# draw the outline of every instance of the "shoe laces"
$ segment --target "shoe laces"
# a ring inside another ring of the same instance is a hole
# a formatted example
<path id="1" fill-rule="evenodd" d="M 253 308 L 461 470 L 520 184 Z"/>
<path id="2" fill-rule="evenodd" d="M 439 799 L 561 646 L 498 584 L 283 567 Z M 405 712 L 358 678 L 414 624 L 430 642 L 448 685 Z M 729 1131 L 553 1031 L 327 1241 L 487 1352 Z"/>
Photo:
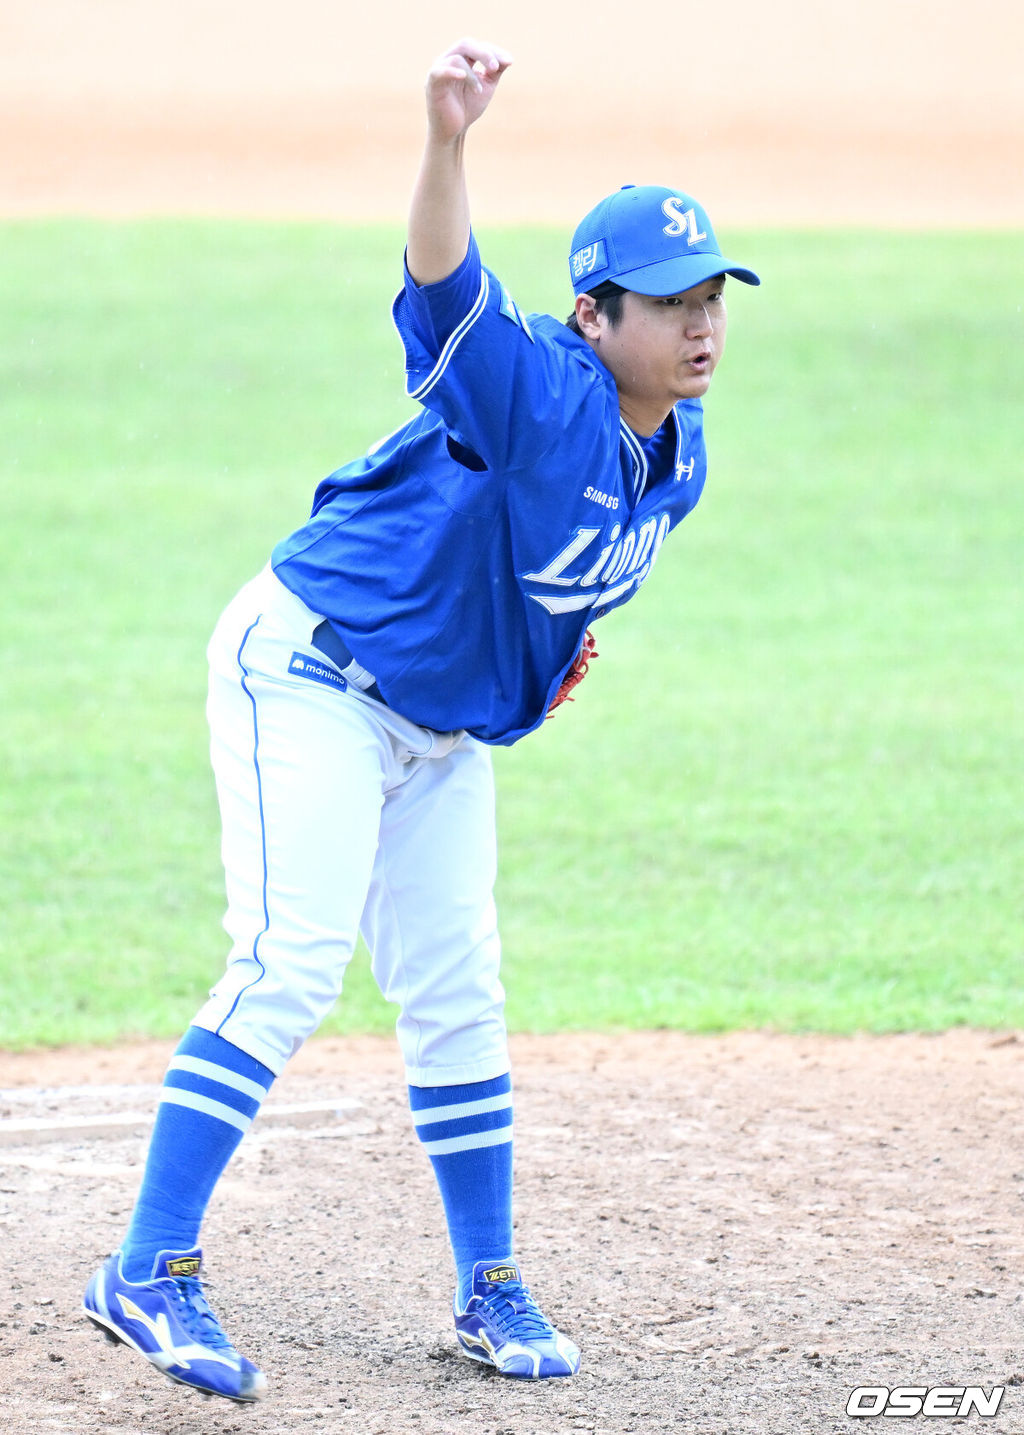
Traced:
<path id="1" fill-rule="evenodd" d="M 199 1343 L 217 1350 L 234 1350 L 206 1298 L 201 1283 L 196 1276 L 176 1277 L 173 1282 L 177 1291 L 186 1327 Z"/>
<path id="2" fill-rule="evenodd" d="M 504 1333 L 519 1341 L 527 1341 L 553 1338 L 555 1330 L 542 1314 L 528 1288 L 520 1282 L 512 1280 L 503 1283 L 493 1292 L 480 1298 Z"/>

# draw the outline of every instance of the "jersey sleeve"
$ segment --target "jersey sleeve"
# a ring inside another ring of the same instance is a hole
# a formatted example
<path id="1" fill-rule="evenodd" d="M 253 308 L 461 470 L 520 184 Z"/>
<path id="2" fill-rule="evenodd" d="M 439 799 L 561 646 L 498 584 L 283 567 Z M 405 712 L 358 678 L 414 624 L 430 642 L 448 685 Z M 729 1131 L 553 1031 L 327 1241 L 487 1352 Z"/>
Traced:
<path id="1" fill-rule="evenodd" d="M 447 341 L 471 309 L 480 289 L 481 261 L 475 238 L 471 236 L 466 256 L 454 272 L 440 282 L 421 286 L 416 283 L 405 264 L 404 269 L 404 287 L 400 298 L 405 300 L 407 323 L 428 354 L 439 354 Z"/>
<path id="2" fill-rule="evenodd" d="M 406 394 L 441 417 L 458 443 L 470 449 L 491 469 L 510 469 L 530 463 L 559 440 L 588 394 L 600 385 L 593 366 L 534 330 L 500 280 L 482 265 L 474 239 L 465 259 L 453 274 L 436 285 L 417 286 L 409 274 L 393 308 L 393 317 L 406 353 Z"/>

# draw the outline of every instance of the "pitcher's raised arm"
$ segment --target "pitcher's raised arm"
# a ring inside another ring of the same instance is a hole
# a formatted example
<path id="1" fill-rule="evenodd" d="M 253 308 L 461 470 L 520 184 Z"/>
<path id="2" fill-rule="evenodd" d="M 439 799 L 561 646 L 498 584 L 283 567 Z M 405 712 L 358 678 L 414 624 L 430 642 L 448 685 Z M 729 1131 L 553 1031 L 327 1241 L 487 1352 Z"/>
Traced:
<path id="1" fill-rule="evenodd" d="M 470 213 L 464 166 L 465 135 L 487 108 L 512 57 L 499 47 L 467 37 L 454 44 L 433 63 L 426 81 L 427 141 L 411 204 L 407 243 L 407 266 L 418 285 L 440 282 L 454 271 L 466 255 L 470 233 Z"/>

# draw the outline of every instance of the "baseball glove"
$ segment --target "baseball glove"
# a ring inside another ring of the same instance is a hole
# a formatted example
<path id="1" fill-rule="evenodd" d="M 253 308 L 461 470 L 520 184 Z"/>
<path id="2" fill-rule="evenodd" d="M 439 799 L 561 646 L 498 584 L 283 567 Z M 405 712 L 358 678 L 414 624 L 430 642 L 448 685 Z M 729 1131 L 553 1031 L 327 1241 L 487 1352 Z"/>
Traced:
<path id="1" fill-rule="evenodd" d="M 546 717 L 550 718 L 562 703 L 574 700 L 573 691 L 582 681 L 587 674 L 590 661 L 599 656 L 594 636 L 588 628 L 585 635 L 579 652 L 563 678 L 559 688 L 547 711 Z"/>

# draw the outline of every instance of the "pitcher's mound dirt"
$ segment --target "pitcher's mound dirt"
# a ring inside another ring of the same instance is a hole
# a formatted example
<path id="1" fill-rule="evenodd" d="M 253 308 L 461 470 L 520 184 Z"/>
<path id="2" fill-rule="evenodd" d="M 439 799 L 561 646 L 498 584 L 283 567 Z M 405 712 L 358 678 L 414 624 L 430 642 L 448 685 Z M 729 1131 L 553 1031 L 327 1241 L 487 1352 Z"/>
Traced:
<path id="1" fill-rule="evenodd" d="M 555 1435 L 576 1431 L 785 1435 L 851 1431 L 845 1403 L 856 1385 L 1006 1385 L 1001 1413 L 978 1429 L 1024 1430 L 1024 1157 L 1020 1145 L 1024 1043 L 1012 1034 L 970 1033 L 842 1040 L 742 1034 L 710 1039 L 663 1032 L 618 1036 L 520 1037 L 513 1042 L 517 1096 L 518 1255 L 545 1309 L 584 1349 L 584 1367 L 576 1380 L 535 1385 L 504 1380 L 457 1356 L 449 1319 L 450 1263 L 430 1168 L 412 1135 L 396 1051 L 390 1040 L 313 1040 L 285 1074 L 219 1187 L 204 1233 L 212 1300 L 239 1346 L 268 1371 L 269 1396 L 255 1409 L 208 1401 L 169 1383 L 136 1356 L 102 1342 L 77 1315 L 83 1282 L 120 1236 L 141 1177 L 141 1136 L 25 1142 L 3 1147 L 2 1220 L 9 1237 L 0 1355 L 7 1435 L 223 1431 Z M 170 1045 L 0 1058 L 5 1118 L 150 1109 Z M 335 1098 L 340 1113 L 299 1127 L 273 1119 L 272 1105 Z"/>

